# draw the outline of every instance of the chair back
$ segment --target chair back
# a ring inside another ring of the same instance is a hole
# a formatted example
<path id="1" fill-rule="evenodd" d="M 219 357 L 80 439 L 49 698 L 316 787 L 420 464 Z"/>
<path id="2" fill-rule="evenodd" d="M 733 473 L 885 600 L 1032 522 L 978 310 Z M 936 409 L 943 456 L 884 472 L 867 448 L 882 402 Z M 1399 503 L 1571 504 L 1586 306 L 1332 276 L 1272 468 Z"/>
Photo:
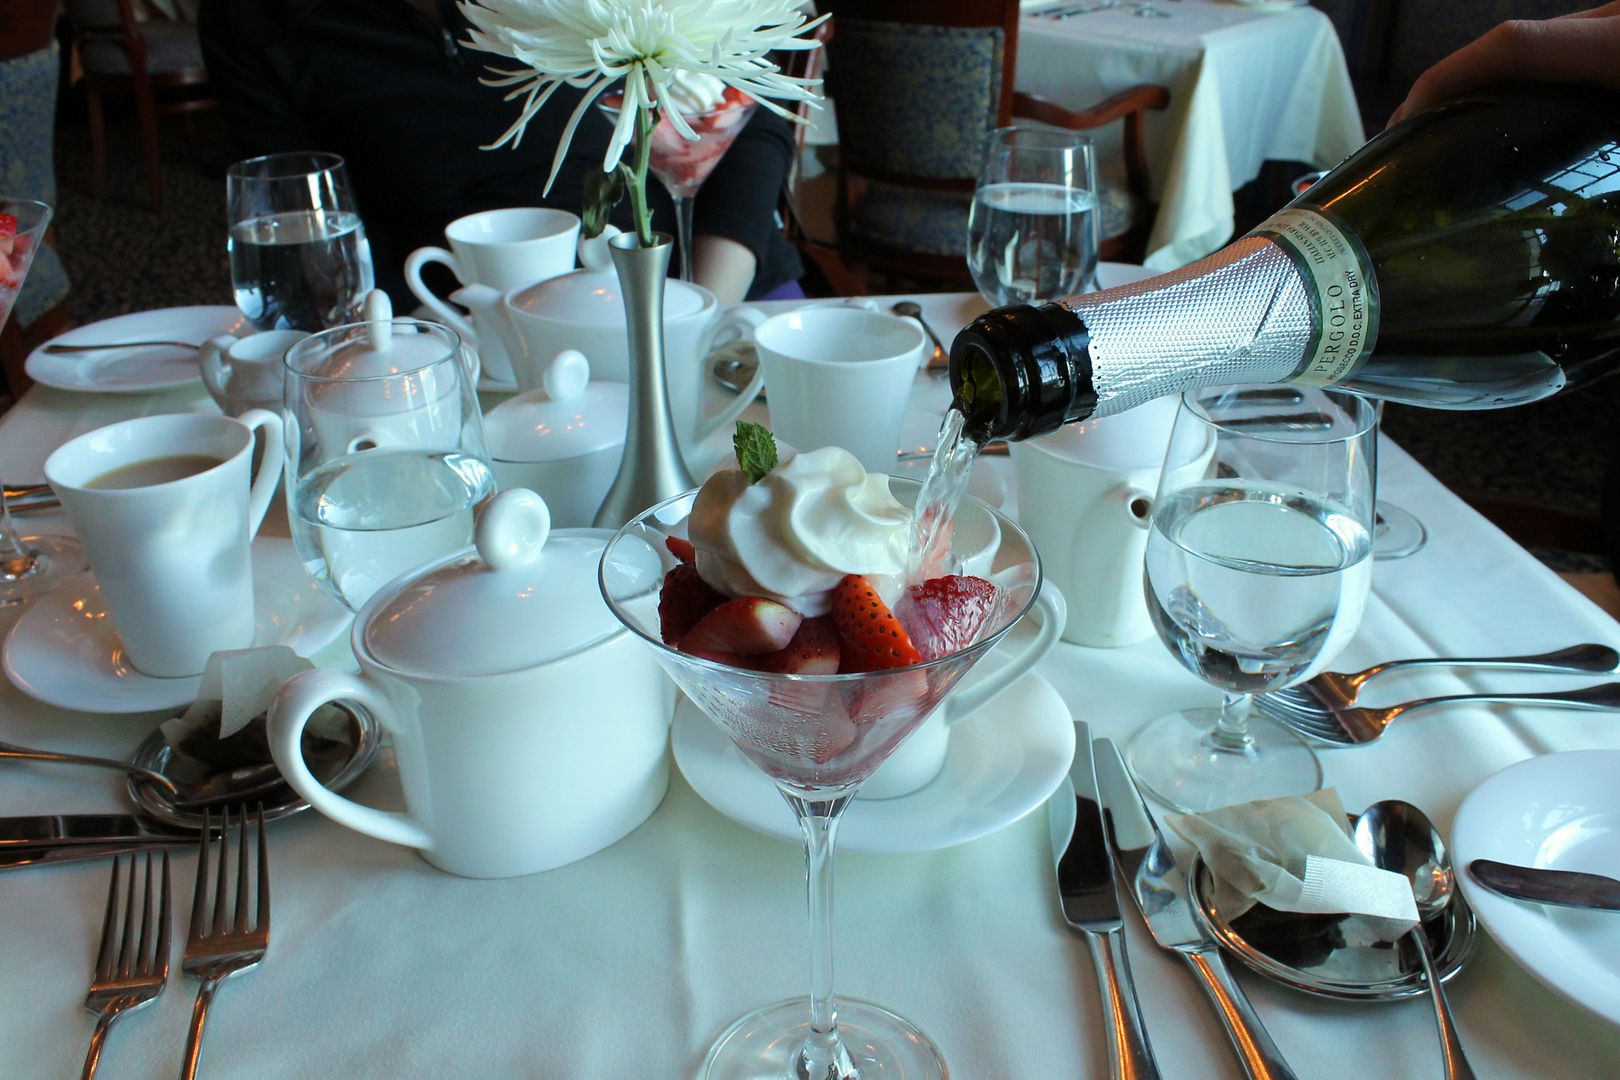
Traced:
<path id="1" fill-rule="evenodd" d="M 134 30 L 134 12 L 130 0 L 66 0 L 65 7 L 72 22 L 79 31 Z"/>

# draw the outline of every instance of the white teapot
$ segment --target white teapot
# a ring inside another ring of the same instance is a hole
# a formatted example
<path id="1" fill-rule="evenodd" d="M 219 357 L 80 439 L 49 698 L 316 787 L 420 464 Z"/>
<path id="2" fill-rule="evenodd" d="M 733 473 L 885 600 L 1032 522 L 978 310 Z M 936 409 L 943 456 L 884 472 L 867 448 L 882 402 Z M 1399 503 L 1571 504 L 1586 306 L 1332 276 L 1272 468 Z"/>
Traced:
<path id="1" fill-rule="evenodd" d="M 276 696 L 267 718 L 272 755 L 289 784 L 321 813 L 358 832 L 417 849 L 434 866 L 466 877 L 507 877 L 547 870 L 580 859 L 617 841 L 646 820 L 667 790 L 667 747 L 674 692 L 650 651 L 611 614 L 597 587 L 597 565 L 611 532 L 591 529 L 552 531 L 546 503 L 532 491 L 502 492 L 479 509 L 475 546 L 429 564 L 382 589 L 358 612 L 350 640 L 361 672 L 320 669 L 297 674 Z M 402 814 L 360 805 L 325 788 L 304 765 L 299 740 L 311 714 L 331 700 L 366 709 L 390 732 L 406 806 Z"/>

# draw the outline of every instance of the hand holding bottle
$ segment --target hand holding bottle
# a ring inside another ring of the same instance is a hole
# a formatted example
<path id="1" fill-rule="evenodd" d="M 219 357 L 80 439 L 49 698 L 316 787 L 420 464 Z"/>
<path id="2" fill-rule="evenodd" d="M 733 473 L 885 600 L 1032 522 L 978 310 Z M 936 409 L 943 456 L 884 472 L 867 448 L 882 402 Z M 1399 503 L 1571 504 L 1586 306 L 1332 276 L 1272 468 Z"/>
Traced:
<path id="1" fill-rule="evenodd" d="M 1505 22 L 1438 62 L 1418 78 L 1405 101 L 1390 118 L 1391 125 L 1458 96 L 1495 83 L 1523 80 L 1570 84 L 1620 90 L 1620 2 L 1612 2 L 1596 8 L 1546 20 L 1513 20 Z"/>

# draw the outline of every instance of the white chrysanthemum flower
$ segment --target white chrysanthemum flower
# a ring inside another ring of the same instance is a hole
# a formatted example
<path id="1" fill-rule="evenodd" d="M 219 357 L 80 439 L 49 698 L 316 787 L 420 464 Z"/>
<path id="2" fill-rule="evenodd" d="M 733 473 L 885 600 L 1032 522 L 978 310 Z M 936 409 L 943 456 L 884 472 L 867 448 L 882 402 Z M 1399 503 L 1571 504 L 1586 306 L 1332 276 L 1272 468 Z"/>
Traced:
<path id="1" fill-rule="evenodd" d="M 777 101 L 815 101 L 814 81 L 785 76 L 766 56 L 772 51 L 812 49 L 820 43 L 797 36 L 823 20 L 806 18 L 799 0 L 463 0 L 461 10 L 472 25 L 468 46 L 517 61 L 524 67 L 512 70 L 493 69 L 487 84 L 512 88 L 506 99 L 524 99 L 519 117 L 491 147 L 518 143 L 528 123 L 563 84 L 586 91 L 563 132 L 546 186 L 549 192 L 580 120 L 603 90 L 624 79 L 623 100 L 603 164 L 604 172 L 615 170 L 635 131 L 636 119 L 642 109 L 658 109 L 688 140 L 698 137 L 664 92 L 676 72 L 705 73 L 753 97 L 768 109 L 790 119 L 796 118 Z"/>

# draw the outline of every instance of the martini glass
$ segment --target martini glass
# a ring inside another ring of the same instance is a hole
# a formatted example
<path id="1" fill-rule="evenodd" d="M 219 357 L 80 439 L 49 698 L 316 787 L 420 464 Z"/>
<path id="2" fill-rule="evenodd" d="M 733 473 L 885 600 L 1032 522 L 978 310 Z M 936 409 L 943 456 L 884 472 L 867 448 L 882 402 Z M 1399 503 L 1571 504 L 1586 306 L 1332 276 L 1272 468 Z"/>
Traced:
<path id="1" fill-rule="evenodd" d="M 70 537 L 55 535 L 21 536 L 16 528 L 0 487 L 0 607 L 17 606 L 49 591 L 64 579 L 85 569 L 86 563 L 78 542 Z M 0 196 L 0 307 L 0 329 L 6 324 L 38 247 L 42 241 L 53 211 L 44 202 Z"/>
<path id="2" fill-rule="evenodd" d="M 911 1023 L 877 1004 L 833 997 L 831 928 L 833 846 L 840 817 L 859 787 L 1029 608 L 1040 588 L 1039 560 L 1027 536 L 1011 521 L 985 506 L 1001 528 L 1001 542 L 991 579 L 1004 590 L 1004 602 L 971 646 L 935 660 L 881 672 L 816 676 L 771 674 L 744 669 L 682 653 L 661 641 L 657 608 L 662 579 L 674 563 L 664 544 L 666 536 L 683 535 L 696 492 L 690 492 L 652 507 L 620 529 L 603 554 L 600 574 L 603 593 L 616 616 L 654 649 L 661 664 L 683 692 L 728 734 L 742 755 L 772 778 L 799 822 L 805 838 L 810 936 L 810 994 L 753 1010 L 730 1026 L 710 1049 L 699 1076 L 709 1080 L 794 1076 L 814 1080 L 940 1080 L 948 1074 L 935 1045 Z M 917 482 L 891 477 L 890 484 L 902 502 L 921 487 Z"/>
<path id="3" fill-rule="evenodd" d="M 683 118 L 698 136 L 696 140 L 687 139 L 661 111 L 653 132 L 648 166 L 671 196 L 676 211 L 680 280 L 693 282 L 693 215 L 696 195 L 745 126 L 757 106 L 757 101 L 729 86 L 721 102 L 713 108 L 699 113 L 682 113 Z M 621 97 L 601 103 L 602 110 L 616 121 Z"/>

